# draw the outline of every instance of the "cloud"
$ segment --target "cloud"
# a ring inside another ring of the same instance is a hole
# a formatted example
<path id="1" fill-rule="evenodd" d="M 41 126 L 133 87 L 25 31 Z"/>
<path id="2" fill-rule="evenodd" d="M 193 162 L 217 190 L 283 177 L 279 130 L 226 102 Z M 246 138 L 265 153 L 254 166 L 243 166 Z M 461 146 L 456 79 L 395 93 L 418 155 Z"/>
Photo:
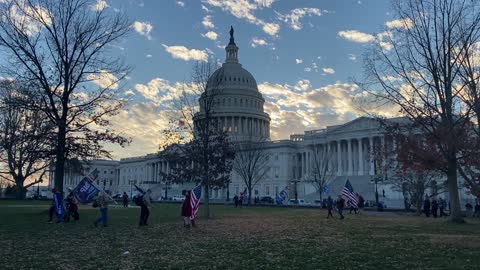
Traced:
<path id="1" fill-rule="evenodd" d="M 355 60 L 357 59 L 355 54 L 348 54 L 349 59 L 353 61 L 357 61 Z"/>
<path id="2" fill-rule="evenodd" d="M 170 46 L 163 44 L 162 45 L 165 49 L 165 51 L 172 55 L 172 57 L 177 59 L 181 59 L 185 61 L 195 60 L 196 61 L 204 61 L 206 62 L 208 58 L 208 54 L 205 50 L 189 49 L 184 46 Z"/>
<path id="3" fill-rule="evenodd" d="M 253 38 L 250 43 L 253 48 L 260 46 L 265 46 L 269 44 L 263 39 L 257 38 Z"/>
<path id="4" fill-rule="evenodd" d="M 53 14 L 49 11 L 43 7 L 37 6 L 33 8 L 28 5 L 23 1 L 19 1 L 17 2 L 11 2 L 9 7 L 8 14 L 10 17 L 12 25 L 17 28 L 22 30 L 26 35 L 32 35 L 41 31 L 46 23 L 48 26 L 52 24 Z"/>
<path id="5" fill-rule="evenodd" d="M 87 79 L 91 81 L 96 84 L 102 88 L 117 89 L 119 86 L 117 77 L 105 70 L 99 70 L 101 71 L 97 74 L 91 74 L 87 76 Z"/>
<path id="6" fill-rule="evenodd" d="M 148 153 L 156 152 L 159 148 L 159 145 L 165 140 L 162 131 L 169 126 L 170 114 L 164 108 L 151 102 L 143 102 L 130 105 L 119 112 L 118 114 L 111 118 L 111 129 L 133 139 L 132 143 L 128 146 L 124 148 L 118 146 L 108 145 L 106 149 L 113 151 L 114 159 L 138 156 L 142 156 Z"/>
<path id="7" fill-rule="evenodd" d="M 181 1 L 176 1 L 176 4 L 180 6 L 181 7 L 185 7 L 185 2 Z"/>
<path id="8" fill-rule="evenodd" d="M 153 29 L 153 25 L 148 22 L 143 22 L 135 21 L 133 24 L 135 31 L 141 35 L 145 36 L 150 40 L 152 39 L 150 35 L 150 33 Z"/>
<path id="9" fill-rule="evenodd" d="M 96 3 L 91 6 L 92 9 L 96 11 L 101 11 L 106 8 L 109 7 L 108 3 L 104 0 L 97 0 Z"/>
<path id="10" fill-rule="evenodd" d="M 299 91 L 305 91 L 311 88 L 311 84 L 309 80 L 305 79 L 298 81 L 294 88 L 295 89 Z"/>
<path id="11" fill-rule="evenodd" d="M 306 72 L 311 72 L 312 70 L 313 69 L 309 67 L 305 67 L 304 70 Z"/>
<path id="12" fill-rule="evenodd" d="M 275 0 L 254 0 L 255 3 L 260 7 L 267 7 L 267 8 L 271 7 L 271 6 Z"/>
<path id="13" fill-rule="evenodd" d="M 208 15 L 204 17 L 202 23 L 203 24 L 205 28 L 214 28 L 215 26 L 211 20 L 212 18 L 212 16 Z"/>
<path id="14" fill-rule="evenodd" d="M 348 30 L 344 31 L 339 31 L 337 35 L 349 41 L 355 42 L 358 43 L 375 43 L 382 47 L 383 49 L 388 50 L 392 49 L 393 47 L 391 43 L 389 41 L 390 38 L 392 38 L 392 33 L 388 31 L 383 32 L 376 35 L 376 36 L 358 31 L 356 30 Z"/>
<path id="15" fill-rule="evenodd" d="M 212 31 L 210 31 L 204 34 L 201 35 L 204 37 L 206 37 L 212 40 L 217 40 L 218 35 L 216 35 L 218 34 Z"/>
<path id="16" fill-rule="evenodd" d="M 407 29 L 413 26 L 413 22 L 409 19 L 398 19 L 390 21 L 389 21 L 385 23 L 386 26 L 391 29 L 400 28 Z"/>
<path id="17" fill-rule="evenodd" d="M 300 64 L 303 63 L 303 59 L 297 59 L 299 58 L 295 59 L 296 64 Z"/>
<path id="18" fill-rule="evenodd" d="M 372 35 L 357 31 L 358 30 L 348 30 L 344 31 L 339 31 L 338 34 L 341 37 L 350 41 L 356 42 L 359 43 L 367 43 L 371 42 L 375 40 L 375 37 Z"/>
<path id="19" fill-rule="evenodd" d="M 268 8 L 272 6 L 273 1 L 267 0 L 255 0 L 253 3 L 248 0 L 203 0 L 203 2 L 211 6 L 218 7 L 236 17 L 236 18 L 243 19 L 250 23 L 261 26 L 263 31 L 268 34 L 274 36 L 279 32 L 280 28 L 279 24 L 265 22 L 265 21 L 256 17 L 253 12 L 260 8 Z"/>
<path id="20" fill-rule="evenodd" d="M 336 71 L 332 68 L 324 68 L 322 69 L 324 73 L 330 74 L 334 74 L 335 72 Z"/>
<path id="21" fill-rule="evenodd" d="M 154 57 L 150 54 L 147 54 L 146 56 L 147 58 L 151 58 Z"/>
<path id="22" fill-rule="evenodd" d="M 280 30 L 280 26 L 278 24 L 274 23 L 265 23 L 262 28 L 264 32 L 272 36 L 276 35 Z"/>
<path id="23" fill-rule="evenodd" d="M 277 12 L 277 15 L 280 20 L 288 24 L 292 29 L 296 30 L 300 30 L 303 26 L 300 21 L 304 16 L 320 16 L 322 15 L 322 11 L 320 9 L 316 8 L 298 8 L 291 10 L 289 13 L 284 15 Z"/>

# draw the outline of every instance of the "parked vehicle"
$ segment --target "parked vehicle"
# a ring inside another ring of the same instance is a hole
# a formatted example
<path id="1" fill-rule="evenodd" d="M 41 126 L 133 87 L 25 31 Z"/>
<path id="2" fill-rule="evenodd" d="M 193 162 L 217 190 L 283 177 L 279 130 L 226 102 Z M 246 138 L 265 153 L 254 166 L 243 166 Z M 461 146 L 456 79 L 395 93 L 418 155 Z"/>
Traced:
<path id="1" fill-rule="evenodd" d="M 290 199 L 289 203 L 292 205 L 310 205 L 312 204 L 308 202 L 303 199 L 299 199 L 295 200 L 296 199 Z"/>
<path id="2" fill-rule="evenodd" d="M 272 204 L 274 203 L 274 199 L 272 197 L 268 196 L 265 196 L 260 199 L 260 203 L 268 204 Z"/>
<path id="3" fill-rule="evenodd" d="M 173 201 L 184 201 L 184 199 L 185 199 L 183 195 L 174 195 L 172 198 Z"/>

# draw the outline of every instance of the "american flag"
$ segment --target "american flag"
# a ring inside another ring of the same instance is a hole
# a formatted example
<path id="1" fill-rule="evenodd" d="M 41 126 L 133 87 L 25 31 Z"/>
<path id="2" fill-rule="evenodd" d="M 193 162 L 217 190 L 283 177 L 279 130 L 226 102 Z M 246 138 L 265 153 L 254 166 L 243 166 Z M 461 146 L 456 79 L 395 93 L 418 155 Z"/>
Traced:
<path id="1" fill-rule="evenodd" d="M 342 195 L 346 196 L 350 201 L 352 206 L 356 208 L 358 207 L 358 199 L 356 194 L 354 193 L 353 188 L 348 179 L 342 191 Z"/>
<path id="2" fill-rule="evenodd" d="M 199 208 L 201 195 L 202 189 L 201 185 L 199 185 L 197 186 L 191 190 L 190 195 L 190 202 L 192 210 L 192 214 L 191 218 L 192 220 L 195 219 L 196 216 Z"/>

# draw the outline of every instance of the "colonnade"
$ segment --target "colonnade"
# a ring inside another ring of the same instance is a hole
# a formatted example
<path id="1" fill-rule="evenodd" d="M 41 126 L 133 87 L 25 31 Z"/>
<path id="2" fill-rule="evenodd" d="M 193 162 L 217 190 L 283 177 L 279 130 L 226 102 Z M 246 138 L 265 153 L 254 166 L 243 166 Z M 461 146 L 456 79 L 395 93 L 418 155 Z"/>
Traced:
<path id="1" fill-rule="evenodd" d="M 312 148 L 308 147 L 299 154 L 299 160 L 302 174 L 300 175 L 310 177 L 314 172 L 313 165 L 314 167 L 314 162 L 328 162 L 328 168 L 329 172 L 338 176 L 352 176 L 356 175 L 360 176 L 367 175 L 374 175 L 379 172 L 375 172 L 375 166 L 379 166 L 380 164 L 375 165 L 374 146 L 380 146 L 385 147 L 385 136 L 373 136 L 371 137 L 363 137 L 346 139 L 332 140 L 322 144 L 318 144 Z M 313 151 L 323 152 L 314 157 Z M 395 146 L 394 141 L 392 141 L 392 145 Z"/>
<path id="2" fill-rule="evenodd" d="M 233 134 L 244 135 L 251 135 L 264 137 L 268 139 L 270 135 L 269 126 L 269 122 L 265 120 L 253 117 L 231 116 L 220 116 L 216 117 L 217 121 L 217 126 L 223 130 L 229 132 Z"/>

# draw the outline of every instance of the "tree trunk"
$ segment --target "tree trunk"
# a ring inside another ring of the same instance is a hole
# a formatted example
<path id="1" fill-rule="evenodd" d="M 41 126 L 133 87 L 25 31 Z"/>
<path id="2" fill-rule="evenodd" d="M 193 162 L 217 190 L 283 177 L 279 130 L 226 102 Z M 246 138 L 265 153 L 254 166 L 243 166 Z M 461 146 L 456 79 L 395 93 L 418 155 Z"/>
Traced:
<path id="1" fill-rule="evenodd" d="M 457 223 L 463 223 L 465 222 L 462 216 L 458 189 L 457 176 L 457 166 L 458 164 L 456 158 L 453 158 L 449 160 L 447 175 L 447 183 L 449 194 L 450 206 L 450 221 Z"/>
<path id="2" fill-rule="evenodd" d="M 321 202 L 322 204 L 322 198 L 323 192 L 321 188 L 319 191 L 320 204 Z"/>
<path id="3" fill-rule="evenodd" d="M 204 215 L 205 219 L 209 219 L 210 217 L 209 200 L 209 187 L 208 185 L 204 185 L 204 191 L 205 189 L 204 196 Z"/>
<path id="4" fill-rule="evenodd" d="M 57 139 L 57 144 L 55 156 L 56 157 L 55 164 L 55 178 L 54 185 L 58 192 L 61 192 L 63 195 L 63 184 L 65 161 L 66 151 L 65 147 L 66 141 L 66 130 L 64 126 L 59 129 Z"/>
<path id="5" fill-rule="evenodd" d="M 26 198 L 26 189 L 24 187 L 24 180 L 26 179 L 16 179 L 15 183 L 16 187 L 16 198 L 20 200 L 22 200 Z"/>

